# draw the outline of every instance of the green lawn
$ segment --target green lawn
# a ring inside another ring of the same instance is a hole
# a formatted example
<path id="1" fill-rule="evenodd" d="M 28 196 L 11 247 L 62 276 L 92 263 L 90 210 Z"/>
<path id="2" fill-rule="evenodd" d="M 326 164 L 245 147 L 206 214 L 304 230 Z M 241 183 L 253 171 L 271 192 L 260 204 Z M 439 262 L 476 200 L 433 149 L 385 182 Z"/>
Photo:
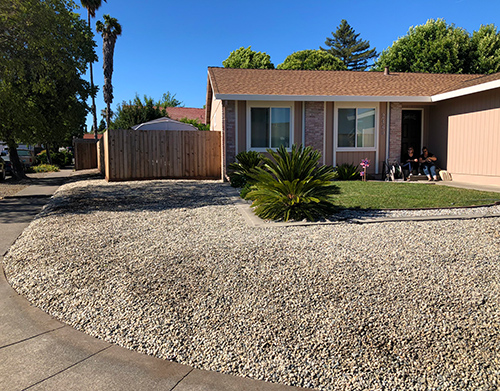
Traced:
<path id="1" fill-rule="evenodd" d="M 473 206 L 491 204 L 500 200 L 500 193 L 488 192 L 455 188 L 424 183 L 371 182 L 353 181 L 340 181 L 336 183 L 340 189 L 340 194 L 336 196 L 340 207 L 347 208 L 376 209 L 398 209 L 419 208 Z"/>

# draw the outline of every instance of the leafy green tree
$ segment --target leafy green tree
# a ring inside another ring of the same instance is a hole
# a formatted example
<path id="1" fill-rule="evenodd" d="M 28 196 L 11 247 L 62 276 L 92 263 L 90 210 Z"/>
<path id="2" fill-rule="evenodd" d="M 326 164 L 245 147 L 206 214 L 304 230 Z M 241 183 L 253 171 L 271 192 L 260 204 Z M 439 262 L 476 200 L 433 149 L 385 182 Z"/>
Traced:
<path id="1" fill-rule="evenodd" d="M 103 90 L 104 100 L 107 105 L 107 113 L 106 117 L 107 129 L 109 129 L 110 121 L 110 106 L 113 100 L 113 89 L 112 84 L 113 64 L 114 50 L 116 42 L 118 36 L 121 35 L 122 29 L 116 18 L 113 18 L 108 15 L 104 15 L 104 24 L 100 20 L 96 24 L 96 30 L 103 36 L 103 59 L 104 81 L 104 85 Z"/>
<path id="2" fill-rule="evenodd" d="M 332 32 L 332 38 L 327 37 L 325 43 L 327 49 L 320 47 L 320 49 L 328 52 L 342 61 L 348 70 L 363 71 L 368 67 L 368 61 L 376 57 L 377 53 L 375 48 L 370 49 L 370 42 L 359 38 L 360 34 L 356 34 L 354 29 L 349 25 L 347 21 L 343 19 L 335 32 Z"/>
<path id="3" fill-rule="evenodd" d="M 104 133 L 106 130 L 106 123 L 104 117 L 105 119 L 105 114 L 103 119 L 102 117 L 97 128 L 97 133 L 100 134 Z M 91 132 L 92 133 L 96 134 L 92 125 Z"/>
<path id="4" fill-rule="evenodd" d="M 96 15 L 96 11 L 100 8 L 102 4 L 102 0 L 80 0 L 83 7 L 87 9 L 87 13 L 88 23 L 89 28 L 92 29 L 91 24 L 91 16 L 93 19 Z M 94 84 L 93 75 L 93 62 L 90 62 L 89 65 L 90 81 L 91 87 L 91 95 L 92 103 L 91 110 L 93 117 L 93 129 L 97 129 L 97 117 L 95 101 L 96 92 L 96 88 Z M 95 138 L 97 141 L 97 132 L 94 132 Z M 104 0 L 105 3 L 108 0 Z"/>
<path id="5" fill-rule="evenodd" d="M 256 69 L 274 69 L 274 66 L 270 59 L 269 55 L 265 53 L 257 52 L 251 50 L 251 45 L 247 48 L 241 47 L 235 51 L 231 52 L 228 58 L 222 62 L 225 68 L 233 68 Z"/>
<path id="6" fill-rule="evenodd" d="M 277 69 L 304 70 L 346 70 L 346 67 L 342 61 L 328 52 L 320 50 L 302 50 L 294 53 L 288 56 L 282 63 L 277 66 Z"/>
<path id="7" fill-rule="evenodd" d="M 73 11 L 74 3 L 68 0 L 5 0 L 0 3 L 0 82 L 0 138 L 8 144 L 13 165 L 14 176 L 18 178 L 24 176 L 21 164 L 16 152 L 17 143 L 43 143 L 47 146 L 59 144 L 71 134 L 81 133 L 88 108 L 85 102 L 90 92 L 90 86 L 82 77 L 86 70 L 88 63 L 95 60 L 94 44 L 91 32 L 86 23 Z"/>
<path id="8" fill-rule="evenodd" d="M 472 65 L 468 73 L 479 74 L 495 73 L 500 71 L 500 32 L 498 32 L 496 26 L 491 24 L 489 25 L 481 25 L 480 29 L 472 33 L 471 44 L 472 48 L 470 52 Z"/>
<path id="9" fill-rule="evenodd" d="M 135 125 L 150 121 L 159 118 L 168 116 L 165 108 L 159 105 L 150 97 L 144 96 L 144 101 L 136 94 L 134 100 L 129 102 L 123 101 L 121 105 L 118 105 L 116 112 L 116 117 L 113 123 L 114 128 L 119 129 L 128 129 Z"/>
<path id="10" fill-rule="evenodd" d="M 162 97 L 156 104 L 160 107 L 177 107 L 181 106 L 183 102 L 180 101 L 175 98 L 176 94 L 171 94 L 168 90 L 166 94 L 165 92 Z"/>
<path id="11" fill-rule="evenodd" d="M 452 24 L 448 25 L 445 20 L 441 19 L 434 20 L 430 19 L 425 24 L 410 28 L 407 34 L 394 42 L 392 46 L 383 51 L 374 66 L 374 70 L 382 70 L 387 66 L 391 71 L 406 72 L 449 73 L 470 73 L 473 61 L 470 55 L 472 51 L 470 36 L 464 29 L 456 27 Z"/>

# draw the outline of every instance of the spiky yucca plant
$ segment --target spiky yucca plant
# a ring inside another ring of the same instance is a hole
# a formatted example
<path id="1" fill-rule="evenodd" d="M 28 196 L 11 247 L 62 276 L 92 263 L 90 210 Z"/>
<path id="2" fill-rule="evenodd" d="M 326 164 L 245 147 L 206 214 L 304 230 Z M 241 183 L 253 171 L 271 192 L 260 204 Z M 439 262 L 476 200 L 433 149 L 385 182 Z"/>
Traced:
<path id="1" fill-rule="evenodd" d="M 264 157 L 264 166 L 256 167 L 249 175 L 255 183 L 251 186 L 251 191 L 247 194 L 246 199 L 250 199 L 257 215 L 262 218 L 276 220 L 301 220 L 306 219 L 312 221 L 335 212 L 334 195 L 339 193 L 339 189 L 332 181 L 335 177 L 332 166 L 317 166 L 322 154 L 312 148 L 293 145 L 290 154 L 283 145 L 276 151 L 267 149 L 272 158 Z"/>
<path id="2" fill-rule="evenodd" d="M 361 178 L 360 176 L 360 172 L 359 167 L 352 164 L 344 163 L 335 167 L 335 173 L 336 179 L 341 180 L 357 180 Z"/>
<path id="3" fill-rule="evenodd" d="M 231 184 L 234 187 L 244 187 L 247 183 L 249 179 L 248 173 L 253 169 L 263 163 L 263 157 L 261 153 L 254 151 L 243 151 L 236 155 L 237 162 L 231 163 L 229 166 L 230 170 L 235 170 L 229 175 Z"/>

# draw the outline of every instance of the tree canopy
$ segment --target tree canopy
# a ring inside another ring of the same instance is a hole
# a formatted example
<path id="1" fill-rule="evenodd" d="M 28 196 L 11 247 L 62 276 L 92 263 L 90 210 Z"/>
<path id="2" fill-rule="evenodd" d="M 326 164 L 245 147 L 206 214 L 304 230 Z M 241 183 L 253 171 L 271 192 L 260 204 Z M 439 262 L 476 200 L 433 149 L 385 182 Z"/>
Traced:
<path id="1" fill-rule="evenodd" d="M 368 61 L 376 57 L 377 53 L 375 48 L 370 49 L 370 42 L 359 38 L 360 34 L 356 34 L 354 29 L 349 25 L 347 21 L 343 19 L 335 32 L 332 32 L 332 37 L 327 37 L 325 42 L 326 48 L 319 47 L 320 49 L 328 52 L 342 61 L 348 70 L 361 71 L 365 70 L 368 66 Z"/>
<path id="2" fill-rule="evenodd" d="M 167 92 L 163 94 L 161 99 L 156 103 L 157 106 L 165 108 L 166 107 L 178 107 L 182 105 L 182 102 L 175 98 L 177 94 L 172 94 L 171 92 L 167 91 Z"/>
<path id="3" fill-rule="evenodd" d="M 128 129 L 133 126 L 159 118 L 168 116 L 165 107 L 176 107 L 181 105 L 183 103 L 175 99 L 175 95 L 167 91 L 158 102 L 155 102 L 153 98 L 144 95 L 143 101 L 136 93 L 134 100 L 124 101 L 117 107 L 116 116 L 112 126 L 117 129 Z"/>
<path id="4" fill-rule="evenodd" d="M 274 64 L 271 62 L 269 54 L 258 52 L 251 50 L 251 45 L 247 48 L 242 47 L 230 53 L 229 57 L 223 61 L 223 66 L 226 68 L 234 68 L 257 69 L 274 69 Z"/>
<path id="5" fill-rule="evenodd" d="M 304 70 L 346 70 L 346 67 L 342 61 L 328 52 L 320 50 L 301 50 L 303 51 L 298 51 L 288 56 L 282 63 L 277 66 L 277 69 Z"/>
<path id="6" fill-rule="evenodd" d="M 8 144 L 14 168 L 14 176 L 22 176 L 22 168 L 15 152 L 18 142 L 34 144 L 43 142 L 47 147 L 51 143 L 58 144 L 73 134 L 82 134 L 88 108 L 85 102 L 90 92 L 90 86 L 82 77 L 86 70 L 89 62 L 96 59 L 91 31 L 85 22 L 79 15 L 73 12 L 74 2 L 67 0 L 5 0 L 0 3 L 0 98 L 0 137 Z"/>
<path id="7" fill-rule="evenodd" d="M 406 72 L 451 73 L 459 73 L 478 74 L 498 72 L 500 68 L 500 35 L 494 25 L 481 26 L 478 31 L 474 31 L 472 35 L 462 28 L 449 24 L 443 19 L 430 19 L 425 24 L 410 28 L 407 34 L 394 42 L 392 46 L 383 51 L 375 64 L 374 69 L 381 70 L 386 67 L 393 71 Z"/>
<path id="8" fill-rule="evenodd" d="M 451 73 L 467 73 L 470 68 L 469 60 L 470 40 L 469 34 L 463 29 L 448 24 L 442 19 L 429 19 L 426 24 L 410 28 L 406 36 L 400 38 L 390 47 L 382 52 L 375 64 L 374 69 L 381 70 L 387 66 L 391 71 L 408 72 Z"/>
<path id="9" fill-rule="evenodd" d="M 498 32 L 496 26 L 491 24 L 489 25 L 482 25 L 478 31 L 474 31 L 471 38 L 471 68 L 469 69 L 469 73 L 476 74 L 482 74 L 500 72 L 500 32 Z"/>

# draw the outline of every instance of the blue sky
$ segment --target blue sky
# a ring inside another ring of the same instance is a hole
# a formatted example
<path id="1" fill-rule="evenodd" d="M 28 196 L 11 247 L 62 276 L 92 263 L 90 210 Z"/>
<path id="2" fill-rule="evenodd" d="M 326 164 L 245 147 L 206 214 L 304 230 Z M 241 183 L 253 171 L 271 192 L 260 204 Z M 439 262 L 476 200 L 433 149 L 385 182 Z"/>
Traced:
<path id="1" fill-rule="evenodd" d="M 205 1 L 109 0 L 98 11 L 93 23 L 104 14 L 109 14 L 121 23 L 123 31 L 117 42 L 115 50 L 113 79 L 114 93 L 113 110 L 120 102 L 133 99 L 136 93 L 159 99 L 164 92 L 170 91 L 187 107 L 202 107 L 205 103 L 208 66 L 221 66 L 232 50 L 251 45 L 253 50 L 267 52 L 276 66 L 293 52 L 306 49 L 318 49 L 344 19 L 379 52 L 388 47 L 399 37 L 406 35 L 410 26 L 422 25 L 429 19 L 443 18 L 448 22 L 465 29 L 471 33 L 483 24 L 500 24 L 500 2 L 493 0 L 422 0 L 415 1 L 315 0 L 304 1 L 286 0 L 271 0 L 235 1 L 223 0 Z M 102 93 L 103 78 L 102 65 L 102 37 L 96 34 L 98 63 L 94 64 L 94 80 L 100 87 L 96 102 L 98 114 L 105 108 Z M 89 132 L 92 122 L 90 114 L 87 121 Z M 79 11 L 86 17 L 86 12 L 82 7 Z"/>

